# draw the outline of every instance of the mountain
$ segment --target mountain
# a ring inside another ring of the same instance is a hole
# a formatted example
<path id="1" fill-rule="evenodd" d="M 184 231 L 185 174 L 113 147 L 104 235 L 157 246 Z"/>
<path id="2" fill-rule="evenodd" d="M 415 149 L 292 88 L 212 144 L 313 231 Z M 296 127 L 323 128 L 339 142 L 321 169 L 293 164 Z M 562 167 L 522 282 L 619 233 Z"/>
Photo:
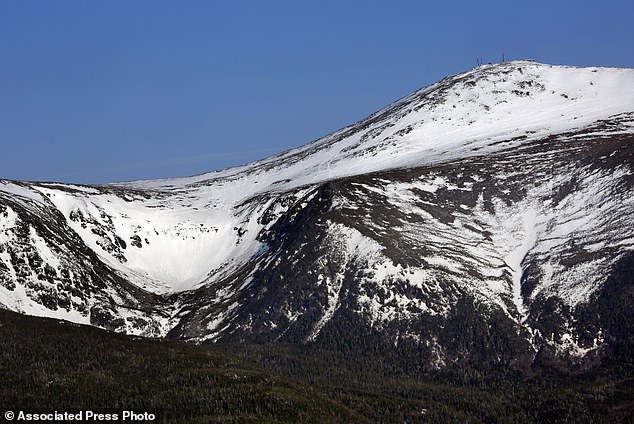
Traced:
<path id="1" fill-rule="evenodd" d="M 588 368 L 609 357 L 630 357 L 634 351 L 634 327 L 630 312 L 634 302 L 634 125 L 634 69 L 580 68 L 516 61 L 478 67 L 419 90 L 359 122 L 306 145 L 251 164 L 192 177 L 94 186 L 0 180 L 0 304 L 11 311 L 84 323 L 131 334 L 180 339 L 199 343 L 226 342 L 282 343 L 331 346 L 336 349 L 379 353 L 416 369 L 428 370 L 467 366 L 485 371 L 502 367 L 526 370 L 537 363 L 572 369 Z"/>

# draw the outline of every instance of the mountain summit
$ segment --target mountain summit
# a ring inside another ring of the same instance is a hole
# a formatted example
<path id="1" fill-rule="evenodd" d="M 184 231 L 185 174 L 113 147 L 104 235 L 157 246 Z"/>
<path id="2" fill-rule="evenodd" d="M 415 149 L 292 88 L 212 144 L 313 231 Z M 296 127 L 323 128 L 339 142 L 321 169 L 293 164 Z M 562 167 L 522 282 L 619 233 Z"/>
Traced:
<path id="1" fill-rule="evenodd" d="M 193 177 L 131 183 L 134 188 L 166 188 L 219 179 L 247 179 L 248 193 L 292 188 L 336 178 L 396 168 L 427 165 L 499 150 L 531 139 L 536 140 L 549 135 L 583 128 L 594 123 L 632 110 L 634 102 L 634 70 L 614 68 L 586 68 L 546 65 L 530 61 L 516 61 L 490 65 L 482 65 L 464 73 L 448 77 L 439 82 L 418 90 L 363 120 L 301 147 L 243 166 Z M 258 181 L 259 186 L 252 187 L 253 181 Z"/>
<path id="2" fill-rule="evenodd" d="M 555 361 L 572 366 L 588 365 L 633 345 L 630 318 L 634 240 L 634 177 L 634 69 L 580 68 L 517 61 L 478 67 L 419 90 L 359 122 L 306 145 L 248 165 L 191 177 L 94 186 L 0 181 L 0 306 L 22 313 L 59 318 L 129 333 L 204 342 L 241 341 L 338 344 L 342 340 L 361 349 L 370 344 L 416 359 L 418 366 L 441 368 L 452 364 L 524 366 L 534 361 Z"/>

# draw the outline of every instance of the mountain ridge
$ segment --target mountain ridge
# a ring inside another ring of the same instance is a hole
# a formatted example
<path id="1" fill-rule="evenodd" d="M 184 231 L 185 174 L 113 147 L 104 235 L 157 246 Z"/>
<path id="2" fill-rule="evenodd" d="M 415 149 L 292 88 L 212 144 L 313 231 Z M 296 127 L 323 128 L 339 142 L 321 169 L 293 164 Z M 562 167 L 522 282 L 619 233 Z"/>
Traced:
<path id="1" fill-rule="evenodd" d="M 629 106 L 629 110 L 634 99 L 627 87 L 634 86 L 634 70 L 627 68 L 592 67 L 588 68 L 557 65 L 548 65 L 530 61 L 513 61 L 497 64 L 481 65 L 468 71 L 447 77 L 438 82 L 422 88 L 396 101 L 366 118 L 302 146 L 242 166 L 234 167 L 190 177 L 150 180 L 142 180 L 125 183 L 112 183 L 115 185 L 161 187 L 161 183 L 165 182 L 167 187 L 182 184 L 193 184 L 207 180 L 214 176 L 221 178 L 238 175 L 242 173 L 251 174 L 277 160 L 300 155 L 306 150 L 315 147 L 329 146 L 347 141 L 341 134 L 359 133 L 369 128 L 378 121 L 389 128 L 396 126 L 395 132 L 408 128 L 409 124 L 417 119 L 436 121 L 444 120 L 442 129 L 456 127 L 449 120 L 462 120 L 475 111 L 469 109 L 470 104 L 479 101 L 488 115 L 497 113 L 494 108 L 509 102 L 506 98 L 494 99 L 496 104 L 483 104 L 487 99 L 480 100 L 477 95 L 464 101 L 449 98 L 465 96 L 464 91 L 469 94 L 470 89 L 488 90 L 487 94 L 511 94 L 516 100 L 542 93 L 548 95 L 553 94 L 564 106 L 558 105 L 564 113 L 578 112 L 578 108 L 565 106 L 566 100 L 573 104 L 588 99 L 573 98 L 575 89 L 580 93 L 604 79 L 608 80 L 602 89 L 609 92 L 602 94 L 610 104 L 609 110 L 591 111 L 593 115 L 582 121 L 580 116 L 575 117 L 562 114 L 560 121 L 579 121 L 563 127 L 569 130 L 578 129 L 615 114 L 610 112 L 622 113 L 624 104 Z M 446 110 L 441 111 L 449 116 L 426 117 L 430 111 L 424 108 L 438 109 L 443 103 L 448 103 Z M 550 93 L 546 93 L 547 88 L 540 80 L 530 80 L 535 72 L 543 74 L 542 79 L 551 79 Z M 402 167 L 402 162 L 372 169 L 363 169 L 360 173 L 370 172 Z M 399 124 L 385 121 L 399 110 L 402 114 Z M 520 128 L 519 135 L 525 132 L 532 134 L 531 138 L 538 138 L 545 135 L 532 133 L 530 129 Z M 422 161 L 418 155 L 412 165 L 436 163 L 433 161 Z M 453 159 L 444 152 L 442 157 L 433 157 L 437 161 L 447 161 Z M 421 141 L 431 136 L 415 137 L 412 144 L 425 144 Z M 562 132 L 564 129 L 550 129 L 545 134 Z M 336 174 L 333 178 L 355 175 L 354 173 Z M 353 144 L 346 146 L 348 151 L 360 147 Z M 506 140 L 513 138 L 514 134 L 500 136 Z M 467 126 L 482 124 L 474 121 L 468 121 Z M 426 101 L 431 97 L 431 105 L 424 102 L 414 103 L 418 100 Z M 537 121 L 538 130 L 544 130 L 540 126 L 544 121 Z M 462 104 L 463 110 L 459 112 L 453 110 Z M 415 115 L 411 120 L 402 119 L 408 115 Z M 442 134 L 443 142 L 447 142 L 447 134 Z M 369 135 L 374 139 L 383 133 Z M 596 81 L 591 81 L 593 74 L 597 74 Z M 536 125 L 528 119 L 529 123 L 522 126 Z M 315 179 L 312 183 L 329 179 Z M 591 101 L 606 100 L 602 98 L 595 98 Z M 550 105 L 546 104 L 541 106 L 547 109 Z M 508 126 L 517 125 L 516 120 Z M 382 148 L 389 150 L 385 143 Z M 468 141 L 460 140 L 467 145 Z M 478 83 L 484 87 L 477 87 Z M 549 111 L 542 111 L 545 115 Z M 459 138 L 466 138 L 460 134 Z"/>

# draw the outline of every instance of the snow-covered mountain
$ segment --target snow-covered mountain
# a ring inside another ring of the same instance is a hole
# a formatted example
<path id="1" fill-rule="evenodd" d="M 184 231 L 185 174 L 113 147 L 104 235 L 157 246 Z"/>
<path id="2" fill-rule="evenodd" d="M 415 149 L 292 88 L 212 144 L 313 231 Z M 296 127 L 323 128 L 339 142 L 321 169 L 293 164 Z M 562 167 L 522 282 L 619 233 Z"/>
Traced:
<path id="1" fill-rule="evenodd" d="M 244 166 L 191 177 L 96 186 L 0 181 L 0 306 L 27 314 L 53 317 L 130 333 L 202 341 L 319 342 L 337 344 L 342 338 L 363 345 L 369 340 L 417 353 L 426 367 L 441 367 L 461 361 L 518 362 L 543 357 L 585 362 L 608 353 L 626 331 L 618 320 L 631 307 L 634 266 L 634 174 L 634 69 L 578 68 L 517 61 L 474 68 L 417 91 L 364 120 L 303 146 Z"/>

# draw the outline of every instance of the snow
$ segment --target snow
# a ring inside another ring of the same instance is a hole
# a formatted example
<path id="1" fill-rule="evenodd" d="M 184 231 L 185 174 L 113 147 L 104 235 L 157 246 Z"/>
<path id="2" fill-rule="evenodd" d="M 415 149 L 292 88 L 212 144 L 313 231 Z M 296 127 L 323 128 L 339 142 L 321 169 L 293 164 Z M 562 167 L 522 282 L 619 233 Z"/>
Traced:
<path id="1" fill-rule="evenodd" d="M 323 327 L 332 317 L 339 306 L 339 296 L 343 282 L 343 275 L 338 275 L 334 280 L 329 277 L 324 278 L 320 274 L 320 282 L 322 279 L 327 288 L 328 299 L 326 308 L 322 315 L 314 327 L 311 334 L 308 338 L 309 341 L 313 341 L 317 336 Z"/>
<path id="2" fill-rule="evenodd" d="M 181 206 L 176 202 L 161 204 L 140 200 L 126 201 L 117 196 L 105 194 L 81 198 L 66 192 L 59 192 L 41 188 L 60 211 L 68 218 L 73 211 L 79 211 L 86 217 L 92 218 L 113 237 L 118 236 L 126 242 L 127 246 L 123 251 L 126 261 L 122 262 L 114 257 L 99 244 L 100 236 L 93 232 L 94 224 L 83 227 L 81 222 L 68 219 L 68 224 L 111 266 L 134 279 L 147 288 L 158 292 L 187 290 L 204 281 L 212 271 L 220 269 L 223 265 L 252 257 L 260 247 L 260 243 L 254 240 L 257 223 L 253 217 L 245 223 L 245 237 L 250 237 L 251 243 L 237 243 L 235 227 L 242 227 L 241 216 L 234 216 L 230 208 L 223 209 L 203 207 L 199 209 Z M 142 247 L 133 246 L 131 242 L 133 235 L 140 238 Z"/>
<path id="3" fill-rule="evenodd" d="M 67 310 L 60 308 L 56 310 L 52 310 L 33 300 L 29 295 L 26 288 L 20 284 L 16 284 L 15 289 L 9 290 L 0 284 L 0 296 L 1 302 L 9 309 L 23 314 L 50 318 L 61 319 L 80 324 L 90 324 L 90 319 L 89 315 L 85 315 L 74 309 Z"/>
<path id="4" fill-rule="evenodd" d="M 634 230 L 627 220 L 634 205 L 634 198 L 619 191 L 619 184 L 631 171 L 624 167 L 602 170 L 572 166 L 556 174 L 537 176 L 523 187 L 528 191 L 521 199 L 511 203 L 499 198 L 492 198 L 493 210 L 485 208 L 482 194 L 475 206 L 456 205 L 452 212 L 452 220 L 444 223 L 416 205 L 421 203 L 414 190 L 436 178 L 430 175 L 408 182 L 379 181 L 373 185 L 355 184 L 388 202 L 406 215 L 399 227 L 389 224 L 397 235 L 395 241 L 411 246 L 423 246 L 426 251 L 419 256 L 425 263 L 419 267 L 405 268 L 384 257 L 382 245 L 354 229 L 337 224 L 330 227 L 329 233 L 340 234 L 346 241 L 346 250 L 351 258 L 372 271 L 372 276 L 362 276 L 360 284 L 384 287 L 389 294 L 387 300 L 362 293 L 359 299 L 360 306 L 377 322 L 394 319 L 410 300 L 400 296 L 390 288 L 394 281 L 406 281 L 410 285 L 441 292 L 438 281 L 455 284 L 484 303 L 499 307 L 511 318 L 524 326 L 527 316 L 527 304 L 544 294 L 555 296 L 572 308 L 584 301 L 601 286 L 618 256 L 605 259 L 601 249 L 619 246 L 624 249 L 634 249 Z M 526 266 L 531 260 L 541 278 L 528 299 L 521 295 L 521 285 Z M 562 187 L 572 175 L 579 186 L 554 204 L 542 200 L 553 195 L 553 187 Z M 357 225 L 372 229 L 385 236 L 385 223 L 374 222 L 370 213 Z M 449 305 L 428 305 L 418 304 L 422 311 L 444 312 Z M 571 255 L 579 256 L 572 265 L 564 261 Z M 435 184 L 448 188 L 454 185 L 447 180 Z M 596 252 L 598 255 L 583 256 L 583 252 Z M 504 180 L 505 175 L 497 175 L 496 179 Z M 476 284 L 472 276 L 480 274 Z M 606 247 L 605 239 L 612 240 Z"/>
<path id="5" fill-rule="evenodd" d="M 46 242 L 41 236 L 37 234 L 36 230 L 31 226 L 29 228 L 30 233 L 30 237 L 32 241 L 34 247 L 37 249 L 38 253 L 44 262 L 56 269 L 59 269 L 61 264 L 58 254 L 52 251 Z"/>
<path id="6" fill-rule="evenodd" d="M 220 326 L 227 318 L 233 310 L 239 306 L 239 303 L 234 302 L 225 310 L 208 323 L 207 329 L 211 331 L 217 330 Z"/>
<path id="7" fill-rule="evenodd" d="M 13 209 L 9 207 L 7 207 L 4 214 L 0 214 L 0 243 L 7 242 L 10 238 L 10 234 L 8 230 L 11 230 L 16 224 L 17 215 Z"/>
<path id="8" fill-rule="evenodd" d="M 521 293 L 521 281 L 523 273 L 522 261 L 534 246 L 537 240 L 536 223 L 536 214 L 535 210 L 529 209 L 524 211 L 520 216 L 520 221 L 521 225 L 518 229 L 521 236 L 515 238 L 519 242 L 517 247 L 510 251 L 505 258 L 506 264 L 512 269 L 513 277 L 513 302 L 521 316 L 525 318 L 527 313 Z"/>
<path id="9" fill-rule="evenodd" d="M 15 183 L 10 181 L 0 180 L 0 191 L 10 195 L 15 199 L 17 196 L 16 200 L 20 198 L 32 200 L 38 202 L 43 202 L 43 198 L 36 192 L 20 184 Z"/>
<path id="10" fill-rule="evenodd" d="M 598 289 L 609 273 L 607 271 L 621 256 L 607 262 L 601 255 L 593 255 L 586 260 L 573 265 L 564 265 L 552 255 L 553 251 L 563 252 L 556 256 L 570 255 L 575 252 L 565 253 L 572 249 L 588 252 L 599 252 L 604 248 L 611 248 L 604 245 L 604 240 L 610 240 L 617 244 L 621 242 L 623 250 L 634 247 L 634 230 L 629 222 L 630 211 L 634 208 L 634 198 L 630 196 L 622 197 L 615 183 L 631 173 L 628 168 L 621 167 L 608 171 L 589 171 L 584 169 L 576 170 L 580 186 L 554 208 L 545 212 L 543 230 L 531 254 L 539 258 L 545 275 L 544 282 L 531 296 L 536 297 L 540 292 L 552 293 L 564 299 L 569 305 L 573 306 L 588 299 L 588 295 Z M 548 186 L 541 189 L 548 190 Z"/>
<path id="11" fill-rule="evenodd" d="M 393 262 L 382 253 L 383 247 L 374 240 L 363 235 L 357 230 L 341 224 L 330 222 L 328 231 L 333 243 L 339 245 L 343 242 L 343 249 L 337 250 L 346 257 L 345 262 L 350 263 L 364 264 L 365 269 L 372 270 L 357 282 L 361 289 L 361 294 L 358 298 L 360 309 L 368 313 L 373 323 L 378 324 L 390 321 L 402 314 L 406 310 L 413 307 L 421 313 L 432 315 L 447 312 L 446 305 L 436 304 L 432 307 L 427 304 L 424 299 L 404 294 L 391 289 L 397 282 L 419 288 L 427 288 L 433 285 L 433 277 L 427 270 L 418 268 L 407 268 Z M 337 305 L 332 299 L 338 297 L 343 277 L 341 273 L 334 278 L 339 282 L 328 289 L 333 296 L 329 298 L 328 307 L 320 319 L 316 328 L 313 333 L 312 338 L 316 337 L 317 333 L 331 317 Z M 375 287 L 385 287 L 389 297 L 382 299 L 376 294 L 371 296 L 367 294 L 370 290 L 376 293 Z"/>

